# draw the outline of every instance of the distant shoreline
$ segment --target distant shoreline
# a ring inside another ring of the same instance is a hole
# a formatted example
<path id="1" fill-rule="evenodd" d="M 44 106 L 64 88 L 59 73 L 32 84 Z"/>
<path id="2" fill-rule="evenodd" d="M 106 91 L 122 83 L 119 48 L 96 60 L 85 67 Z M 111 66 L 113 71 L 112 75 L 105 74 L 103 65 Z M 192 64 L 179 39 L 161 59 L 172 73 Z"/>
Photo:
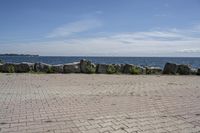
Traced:
<path id="1" fill-rule="evenodd" d="M 25 56 L 38 57 L 40 55 L 36 55 L 26 54 L 0 54 L 0 56 Z"/>

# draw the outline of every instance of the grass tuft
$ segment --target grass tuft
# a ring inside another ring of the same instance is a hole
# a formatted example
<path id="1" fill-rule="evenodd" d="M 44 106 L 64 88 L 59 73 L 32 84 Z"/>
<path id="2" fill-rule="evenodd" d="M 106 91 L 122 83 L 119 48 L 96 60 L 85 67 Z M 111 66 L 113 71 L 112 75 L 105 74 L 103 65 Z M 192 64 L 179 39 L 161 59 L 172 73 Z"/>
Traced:
<path id="1" fill-rule="evenodd" d="M 114 65 L 108 65 L 108 66 L 107 70 L 106 70 L 108 74 L 112 74 L 116 73 L 116 69 Z"/>

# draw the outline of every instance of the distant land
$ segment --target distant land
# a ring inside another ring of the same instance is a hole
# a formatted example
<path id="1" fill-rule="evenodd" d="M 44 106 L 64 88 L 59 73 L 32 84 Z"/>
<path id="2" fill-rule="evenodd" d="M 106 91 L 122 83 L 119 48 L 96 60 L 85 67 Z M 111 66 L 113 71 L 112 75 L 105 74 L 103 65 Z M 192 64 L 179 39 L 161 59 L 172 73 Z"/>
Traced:
<path id="1" fill-rule="evenodd" d="M 26 54 L 0 54 L 0 56 L 28 56 L 35 57 L 33 56 L 38 56 L 40 55 L 36 55 Z"/>

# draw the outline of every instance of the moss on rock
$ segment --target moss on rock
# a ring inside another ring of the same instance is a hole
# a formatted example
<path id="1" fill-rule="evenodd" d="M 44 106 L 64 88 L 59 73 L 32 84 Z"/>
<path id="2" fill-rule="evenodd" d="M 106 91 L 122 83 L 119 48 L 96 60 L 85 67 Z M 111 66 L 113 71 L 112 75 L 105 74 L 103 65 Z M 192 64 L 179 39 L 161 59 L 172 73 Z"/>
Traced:
<path id="1" fill-rule="evenodd" d="M 134 66 L 130 68 L 130 73 L 133 74 L 137 75 L 142 73 L 140 69 L 140 68 Z"/>
<path id="2" fill-rule="evenodd" d="M 86 67 L 86 73 L 91 74 L 96 72 L 96 65 L 92 64 L 87 64 Z"/>
<path id="3" fill-rule="evenodd" d="M 10 73 L 14 73 L 15 71 L 15 67 L 12 65 L 8 65 L 7 68 L 7 72 Z"/>
<path id="4" fill-rule="evenodd" d="M 117 72 L 116 67 L 113 65 L 108 65 L 107 68 L 106 72 L 109 74 L 113 74 Z"/>
<path id="5" fill-rule="evenodd" d="M 80 66 L 82 74 L 83 73 L 89 73 L 87 74 L 95 73 L 96 72 L 96 68 L 97 68 L 95 64 L 91 63 L 92 62 L 84 59 L 80 61 Z"/>

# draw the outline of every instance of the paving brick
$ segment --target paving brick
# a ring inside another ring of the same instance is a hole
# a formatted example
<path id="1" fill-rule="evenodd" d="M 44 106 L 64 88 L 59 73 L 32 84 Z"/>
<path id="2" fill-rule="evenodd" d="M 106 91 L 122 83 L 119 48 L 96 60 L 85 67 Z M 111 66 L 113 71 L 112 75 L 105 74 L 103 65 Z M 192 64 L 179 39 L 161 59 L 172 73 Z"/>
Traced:
<path id="1" fill-rule="evenodd" d="M 24 133 L 46 132 L 55 133 L 80 133 L 78 132 L 93 133 L 130 133 L 138 132 L 145 133 L 149 132 L 152 133 L 180 133 L 200 132 L 200 78 L 197 76 L 166 76 L 144 75 L 106 75 L 102 74 L 98 75 L 76 74 L 18 74 L 6 74 L 0 73 L 0 132 L 5 133 Z"/>

